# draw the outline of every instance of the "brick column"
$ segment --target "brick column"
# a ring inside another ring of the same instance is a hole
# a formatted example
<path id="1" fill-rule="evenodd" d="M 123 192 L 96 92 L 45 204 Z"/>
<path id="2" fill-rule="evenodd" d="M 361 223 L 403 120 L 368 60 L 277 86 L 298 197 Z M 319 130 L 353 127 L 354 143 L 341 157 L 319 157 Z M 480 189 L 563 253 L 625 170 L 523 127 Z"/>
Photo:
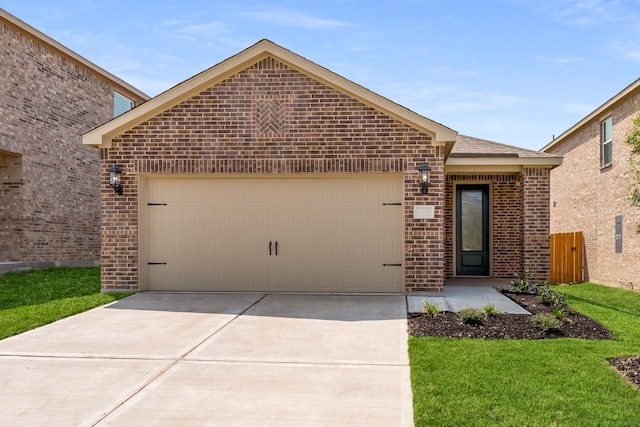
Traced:
<path id="1" fill-rule="evenodd" d="M 424 157 L 418 157 L 408 165 L 408 169 L 405 174 L 405 288 L 406 292 L 427 291 L 434 291 L 441 292 L 444 286 L 445 276 L 444 222 L 445 178 L 444 167 L 444 147 L 436 147 L 432 155 L 427 148 L 423 150 Z M 419 190 L 420 184 L 417 167 L 426 161 L 431 166 L 431 183 L 427 194 L 421 194 Z M 432 206 L 434 210 L 434 219 L 414 219 L 414 208 L 416 206 Z"/>
<path id="2" fill-rule="evenodd" d="M 102 158 L 100 187 L 101 191 L 101 243 L 102 247 L 101 256 L 101 279 L 103 292 L 114 291 L 139 291 L 138 240 L 138 174 L 133 162 L 125 160 L 122 156 L 103 150 Z M 109 178 L 109 169 L 114 163 L 123 169 L 122 182 L 124 189 L 124 195 L 118 195 L 108 186 Z"/>
<path id="3" fill-rule="evenodd" d="M 522 220 L 523 240 L 522 253 L 523 269 L 529 272 L 534 281 L 544 281 L 549 279 L 550 257 L 550 245 L 549 241 L 550 225 L 550 210 L 549 206 L 550 188 L 550 168 L 523 168 L 521 177 L 520 194 L 522 205 Z"/>

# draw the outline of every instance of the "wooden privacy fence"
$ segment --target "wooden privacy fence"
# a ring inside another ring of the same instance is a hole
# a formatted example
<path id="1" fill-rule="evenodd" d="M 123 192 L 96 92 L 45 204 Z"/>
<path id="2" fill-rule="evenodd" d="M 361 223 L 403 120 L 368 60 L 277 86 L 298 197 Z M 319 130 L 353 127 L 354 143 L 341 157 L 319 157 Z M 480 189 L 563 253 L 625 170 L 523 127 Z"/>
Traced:
<path id="1" fill-rule="evenodd" d="M 567 283 L 575 283 L 583 281 L 583 234 L 580 230 L 579 232 L 564 233 L 552 234 L 550 241 L 550 252 L 551 256 L 550 261 L 550 284 Z"/>

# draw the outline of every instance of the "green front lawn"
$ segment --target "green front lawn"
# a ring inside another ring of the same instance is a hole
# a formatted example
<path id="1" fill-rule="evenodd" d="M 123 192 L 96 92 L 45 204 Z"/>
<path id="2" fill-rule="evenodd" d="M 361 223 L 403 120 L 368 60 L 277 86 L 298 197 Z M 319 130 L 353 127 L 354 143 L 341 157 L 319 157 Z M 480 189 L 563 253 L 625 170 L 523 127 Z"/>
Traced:
<path id="1" fill-rule="evenodd" d="M 130 293 L 114 293 L 104 294 L 100 293 L 100 268 L 58 268 L 0 275 L 0 339 L 8 337 L 105 304 L 130 295 Z"/>
<path id="2" fill-rule="evenodd" d="M 514 340 L 455 339 L 428 337 L 408 339 L 414 402 L 415 426 L 640 426 L 640 392 L 621 377 L 608 363 L 607 359 L 640 354 L 640 293 L 586 283 L 554 288 L 565 294 L 571 307 L 599 321 L 611 330 L 614 336 L 613 340 L 593 341 L 577 339 Z"/>

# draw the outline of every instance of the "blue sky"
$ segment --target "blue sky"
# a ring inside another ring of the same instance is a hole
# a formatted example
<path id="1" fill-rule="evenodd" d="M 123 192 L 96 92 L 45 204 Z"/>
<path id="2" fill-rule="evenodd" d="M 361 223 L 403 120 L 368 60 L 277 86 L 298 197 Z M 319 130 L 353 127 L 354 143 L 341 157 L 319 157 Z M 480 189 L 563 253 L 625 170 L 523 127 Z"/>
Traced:
<path id="1" fill-rule="evenodd" d="M 264 37 L 420 114 L 467 135 L 538 150 L 640 76 L 640 0 L 412 0 L 380 1 L 374 0 L 270 1 L 215 1 L 3 0 L 2 8 L 152 96 L 159 93 L 250 46 Z"/>

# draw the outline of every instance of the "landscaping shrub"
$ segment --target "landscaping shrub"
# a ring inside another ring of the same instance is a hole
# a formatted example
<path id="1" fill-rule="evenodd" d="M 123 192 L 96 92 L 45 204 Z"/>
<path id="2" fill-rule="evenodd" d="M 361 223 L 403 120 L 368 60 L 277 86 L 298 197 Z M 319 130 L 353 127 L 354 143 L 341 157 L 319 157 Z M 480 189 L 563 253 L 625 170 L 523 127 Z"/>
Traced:
<path id="1" fill-rule="evenodd" d="M 500 311 L 496 308 L 494 304 L 490 304 L 483 307 L 484 313 L 487 317 L 492 317 L 500 313 Z"/>
<path id="2" fill-rule="evenodd" d="M 562 324 L 562 321 L 552 314 L 548 313 L 542 313 L 531 316 L 531 321 L 535 327 L 544 332 L 555 330 L 559 330 Z"/>
<path id="3" fill-rule="evenodd" d="M 552 313 L 556 318 L 561 320 L 562 319 L 566 316 L 566 309 L 563 307 L 554 306 L 552 309 Z"/>
<path id="4" fill-rule="evenodd" d="M 484 311 L 474 308 L 466 308 L 459 311 L 458 314 L 464 324 L 475 325 L 482 324 L 485 316 Z"/>
<path id="5" fill-rule="evenodd" d="M 435 317 L 439 312 L 439 303 L 436 303 L 432 304 L 425 300 L 423 303 L 423 307 L 422 311 L 430 317 Z"/>
<path id="6" fill-rule="evenodd" d="M 553 289 L 546 283 L 538 288 L 538 297 L 541 303 L 545 305 L 549 306 L 553 308 L 559 308 L 564 309 L 567 305 L 565 296 L 561 293 Z"/>
<path id="7" fill-rule="evenodd" d="M 535 289 L 535 285 L 531 283 L 530 276 L 528 270 L 520 273 L 514 273 L 511 283 L 512 288 L 514 292 L 519 293 L 532 293 Z"/>

